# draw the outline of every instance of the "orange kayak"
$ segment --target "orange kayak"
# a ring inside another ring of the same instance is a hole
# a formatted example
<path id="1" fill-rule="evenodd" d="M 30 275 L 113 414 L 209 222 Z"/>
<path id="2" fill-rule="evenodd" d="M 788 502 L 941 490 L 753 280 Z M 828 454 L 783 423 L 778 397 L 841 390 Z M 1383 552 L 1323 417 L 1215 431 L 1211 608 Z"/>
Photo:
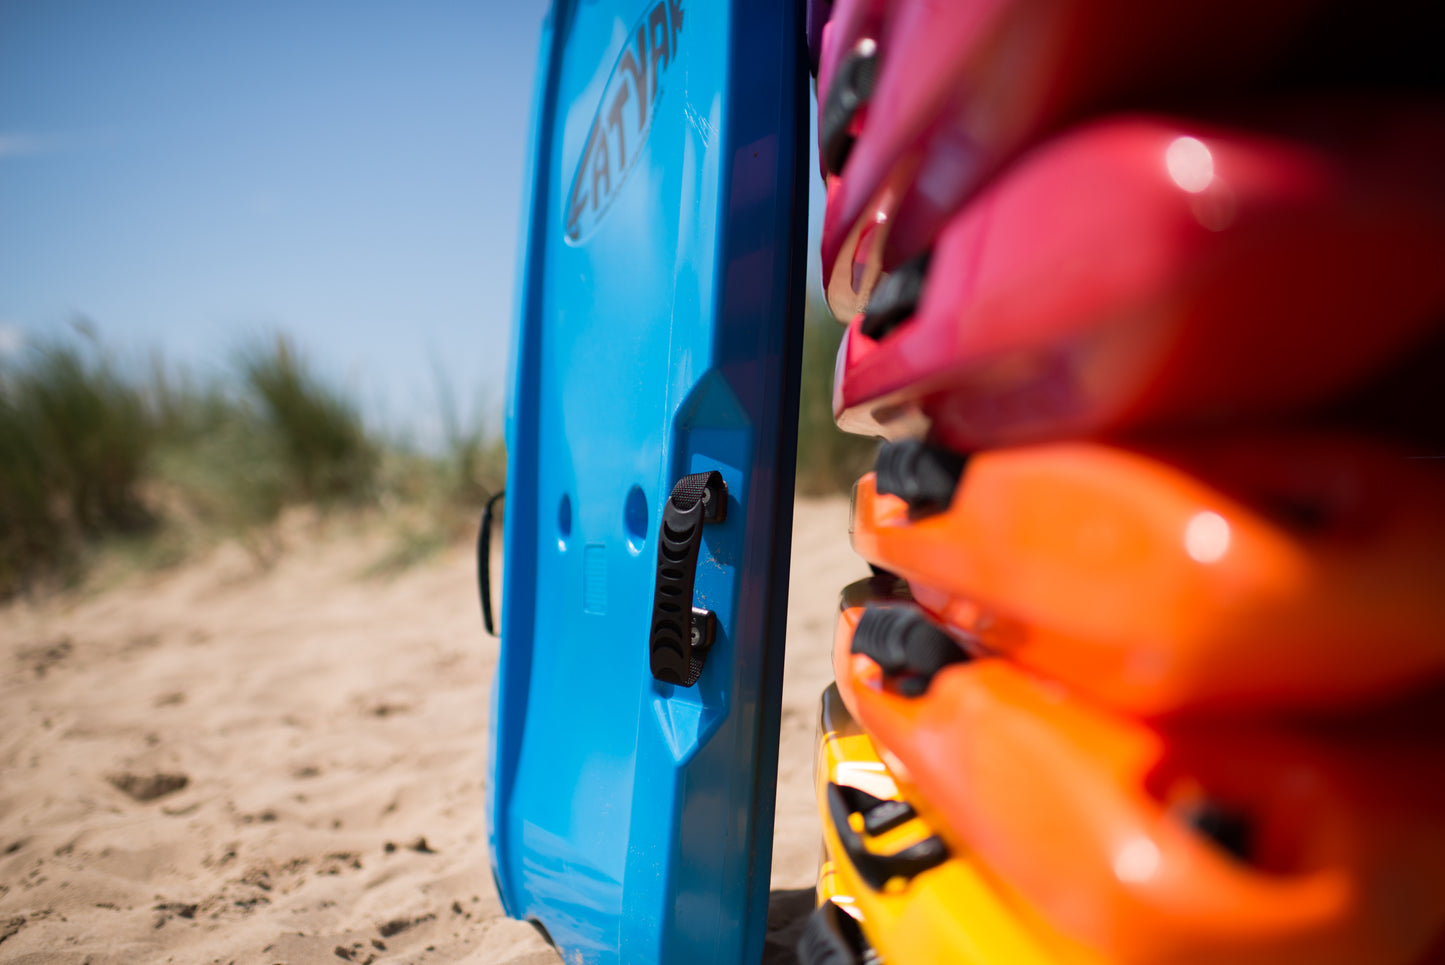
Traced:
<path id="1" fill-rule="evenodd" d="M 922 680 L 895 666 L 887 674 L 871 654 L 890 644 L 943 632 L 911 604 L 856 586 L 845 597 L 833 656 L 840 694 L 889 764 L 941 818 L 939 831 L 952 849 L 974 853 L 1002 884 L 1054 928 L 1120 965 L 1294 965 L 1404 965 L 1422 960 L 1445 927 L 1445 780 L 1438 743 L 1404 734 L 1389 740 L 1330 739 L 1278 729 L 1221 725 L 1163 730 L 1110 714 L 1002 659 L 964 657 L 937 667 Z"/>
<path id="2" fill-rule="evenodd" d="M 1065 442 L 973 455 L 956 486 L 933 494 L 929 514 L 901 497 L 878 492 L 877 473 L 864 476 L 855 487 L 852 545 L 865 559 L 907 579 L 918 602 L 945 622 L 971 630 L 980 650 L 999 653 L 1119 709 L 1149 717 L 1206 709 L 1330 710 L 1377 701 L 1432 684 L 1445 670 L 1445 482 L 1437 462 L 1409 459 L 1379 444 L 1344 436 L 1260 434 L 1149 450 Z M 905 492 L 914 481 L 912 464 L 884 476 L 883 489 Z M 887 446 L 879 463 L 899 462 Z"/>
<path id="3" fill-rule="evenodd" d="M 821 696 L 814 778 L 825 847 L 817 887 L 819 907 L 808 929 L 825 933 L 799 945 L 801 965 L 842 965 L 829 951 L 843 947 L 846 959 L 860 963 L 877 954 L 883 961 L 925 965 L 1103 965 L 1102 961 L 1032 921 L 1027 911 L 1006 901 L 972 852 L 950 852 L 933 830 L 937 822 L 910 786 L 899 783 L 879 758 L 875 746 L 849 714 L 833 685 Z"/>

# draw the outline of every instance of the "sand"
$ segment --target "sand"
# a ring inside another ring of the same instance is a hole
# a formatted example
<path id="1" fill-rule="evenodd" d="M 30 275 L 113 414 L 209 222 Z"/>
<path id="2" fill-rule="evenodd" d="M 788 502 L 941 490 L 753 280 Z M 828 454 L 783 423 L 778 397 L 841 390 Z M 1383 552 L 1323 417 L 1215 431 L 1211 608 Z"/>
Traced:
<path id="1" fill-rule="evenodd" d="M 279 557 L 266 567 L 235 545 L 173 570 L 112 580 L 109 587 L 0 608 L 0 963 L 209 963 L 465 962 L 546 965 L 559 959 L 530 926 L 504 918 L 489 873 L 483 809 L 487 694 L 499 649 L 481 630 L 470 547 L 461 545 L 389 579 L 362 575 L 387 546 L 380 528 L 312 522 L 287 527 Z M 847 546 L 845 500 L 800 500 L 794 542 L 768 962 L 787 962 L 799 919 L 809 908 L 820 837 L 809 783 L 816 700 L 831 676 L 828 659 L 837 591 L 867 570 Z"/>

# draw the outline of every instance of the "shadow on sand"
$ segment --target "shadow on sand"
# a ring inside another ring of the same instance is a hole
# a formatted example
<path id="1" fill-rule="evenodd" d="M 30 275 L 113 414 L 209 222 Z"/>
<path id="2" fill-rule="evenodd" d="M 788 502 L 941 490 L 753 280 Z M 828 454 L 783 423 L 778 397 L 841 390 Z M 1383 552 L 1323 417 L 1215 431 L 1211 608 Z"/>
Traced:
<path id="1" fill-rule="evenodd" d="M 766 935 L 761 965 L 797 965 L 796 945 L 808 916 L 814 908 L 815 894 L 812 888 L 790 890 L 774 890 L 770 894 Z"/>

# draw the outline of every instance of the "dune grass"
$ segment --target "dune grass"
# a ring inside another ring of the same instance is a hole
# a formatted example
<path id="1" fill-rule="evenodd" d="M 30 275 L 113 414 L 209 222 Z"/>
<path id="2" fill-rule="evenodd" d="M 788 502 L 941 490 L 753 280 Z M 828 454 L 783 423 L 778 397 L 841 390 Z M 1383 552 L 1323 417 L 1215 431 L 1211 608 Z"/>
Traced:
<path id="1" fill-rule="evenodd" d="M 280 335 L 243 347 L 238 359 L 244 396 L 255 408 L 271 438 L 280 448 L 280 464 L 287 476 L 286 487 L 293 498 L 322 504 L 363 501 L 375 495 L 379 451 L 364 427 L 357 401 L 321 378 L 288 338 Z"/>
<path id="2" fill-rule="evenodd" d="M 71 334 L 28 346 L 17 355 L 0 358 L 0 599 L 31 587 L 71 583 L 84 576 L 99 548 L 122 546 L 142 565 L 167 565 L 223 538 L 264 548 L 268 531 L 289 506 L 312 506 L 324 513 L 343 511 L 377 512 L 391 520 L 395 536 L 389 549 L 360 572 L 381 576 L 413 565 L 472 532 L 483 503 L 505 483 L 506 452 L 492 419 L 480 406 L 463 412 L 439 367 L 434 381 L 443 434 L 439 444 L 422 451 L 404 435 L 386 438 L 367 426 L 356 395 L 328 379 L 291 339 L 278 334 L 244 343 L 221 373 L 203 379 L 152 356 L 147 365 L 120 358 L 101 344 L 90 327 L 80 324 Z M 809 494 L 845 491 L 872 462 L 874 443 L 838 432 L 831 418 L 832 372 L 841 330 L 820 301 L 809 301 L 806 320 L 799 429 L 798 492 Z"/>
<path id="3" fill-rule="evenodd" d="M 19 584 L 34 567 L 65 573 L 74 567 L 77 547 L 108 532 L 130 533 L 152 525 L 154 520 L 138 492 L 156 436 L 140 391 L 120 374 L 115 364 L 92 340 L 43 343 L 32 348 L 23 362 L 0 364 L 0 593 Z"/>
<path id="4" fill-rule="evenodd" d="M 159 565 L 178 561 L 198 547 L 229 537 L 262 546 L 266 530 L 290 506 L 309 505 L 323 511 L 377 511 L 397 517 L 397 547 L 388 566 L 403 567 L 439 549 L 469 525 L 492 489 L 503 484 L 506 456 L 480 414 L 468 422 L 450 415 L 441 451 L 419 452 L 380 437 L 366 426 L 357 397 L 326 379 L 289 338 L 278 335 L 246 343 L 220 375 L 201 380 L 154 357 L 148 366 L 127 365 L 103 348 L 88 328 L 29 348 L 0 362 L 0 599 L 35 586 L 71 583 L 83 576 L 101 546 L 124 546 L 134 558 Z"/>

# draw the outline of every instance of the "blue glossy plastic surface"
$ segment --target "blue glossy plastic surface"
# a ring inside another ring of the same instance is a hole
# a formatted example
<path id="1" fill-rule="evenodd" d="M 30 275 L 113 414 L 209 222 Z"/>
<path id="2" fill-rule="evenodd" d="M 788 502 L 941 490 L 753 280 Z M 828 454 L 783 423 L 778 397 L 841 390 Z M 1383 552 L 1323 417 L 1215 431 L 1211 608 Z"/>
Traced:
<path id="1" fill-rule="evenodd" d="M 529 169 L 532 173 L 507 414 L 508 471 L 500 656 L 494 688 L 489 793 L 490 842 L 499 891 L 510 915 L 539 921 L 569 963 L 755 962 L 760 958 L 768 897 L 793 487 L 805 226 L 806 78 L 800 9 L 774 0 L 557 0 L 544 29 Z M 726 521 L 705 527 L 694 602 L 717 613 L 717 637 L 696 687 L 656 683 L 649 673 L 648 643 L 660 513 L 674 482 L 686 473 L 721 471 L 730 493 Z"/>

